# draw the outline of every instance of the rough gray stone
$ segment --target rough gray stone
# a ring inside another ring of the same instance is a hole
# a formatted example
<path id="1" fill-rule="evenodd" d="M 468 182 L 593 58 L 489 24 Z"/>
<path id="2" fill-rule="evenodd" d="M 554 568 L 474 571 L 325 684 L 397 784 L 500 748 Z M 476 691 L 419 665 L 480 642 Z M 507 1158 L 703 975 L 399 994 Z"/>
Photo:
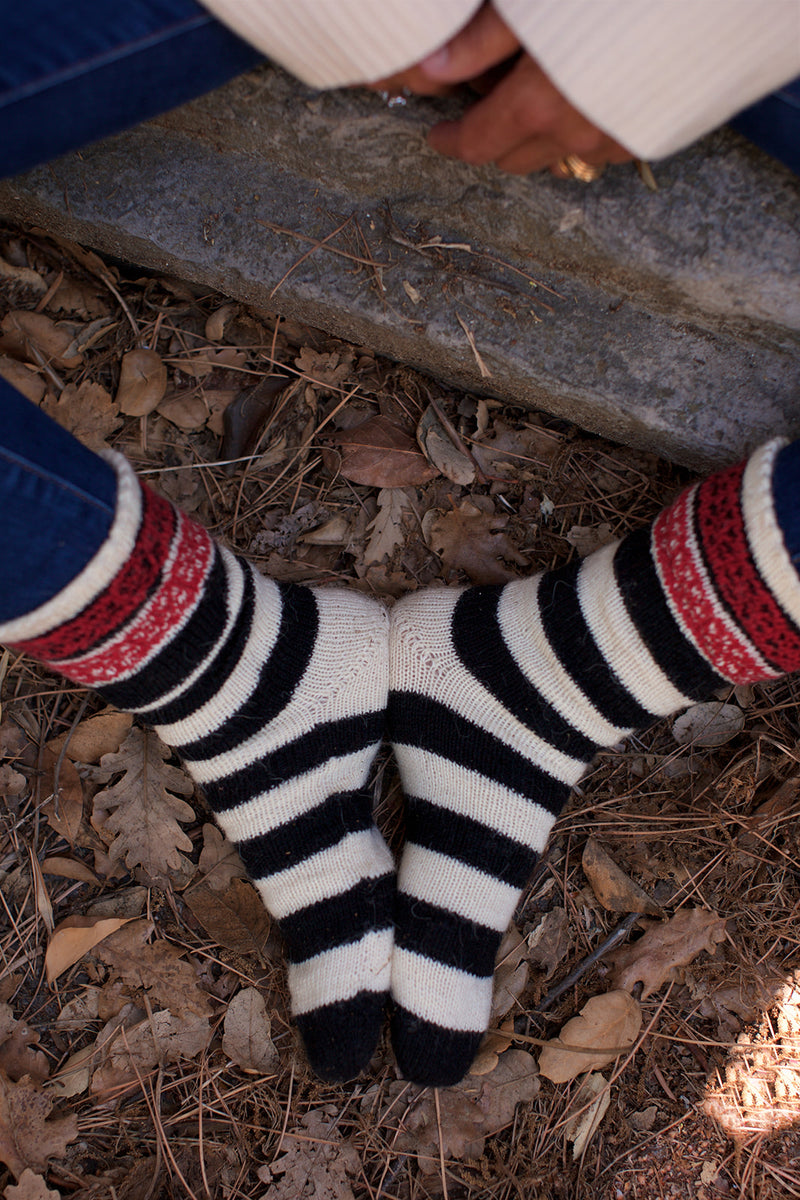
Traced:
<path id="1" fill-rule="evenodd" d="M 771 433 L 800 434 L 800 180 L 726 131 L 655 167 L 659 191 L 648 192 L 632 165 L 611 169 L 594 185 L 558 182 L 548 175 L 518 178 L 440 158 L 427 148 L 423 134 L 448 105 L 424 100 L 390 108 L 380 97 L 362 92 L 315 93 L 266 67 L 156 121 L 0 185 L 0 216 L 38 224 L 130 262 L 209 285 L 250 304 L 308 322 L 464 387 L 549 411 L 606 436 L 653 450 L 700 469 L 730 461 Z"/>

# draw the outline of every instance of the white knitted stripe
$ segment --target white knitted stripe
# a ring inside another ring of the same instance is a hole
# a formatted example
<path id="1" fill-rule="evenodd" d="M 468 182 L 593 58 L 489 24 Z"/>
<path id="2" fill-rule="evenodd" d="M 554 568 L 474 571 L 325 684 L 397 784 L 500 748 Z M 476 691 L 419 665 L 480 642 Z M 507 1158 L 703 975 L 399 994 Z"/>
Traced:
<path id="1" fill-rule="evenodd" d="M 115 514 L 107 538 L 92 559 L 76 577 L 55 596 L 31 612 L 0 625 L 0 642 L 7 644 L 29 641 L 40 637 L 73 619 L 100 595 L 116 576 L 133 551 L 141 522 L 142 506 L 141 488 L 131 467 L 121 455 L 108 451 L 104 456 L 116 472 L 118 489 Z"/>
<path id="2" fill-rule="evenodd" d="M 288 983 L 292 998 L 292 1012 L 296 1016 L 313 1011 L 325 1005 L 351 999 L 363 991 L 378 993 L 388 992 L 390 983 L 393 936 L 393 931 L 388 929 L 368 933 L 356 942 L 326 950 L 301 964 L 290 964 L 288 968 Z"/>
<path id="3" fill-rule="evenodd" d="M 204 6 L 269 57 L 314 87 L 331 87 L 381 79 L 411 65 L 448 40 L 468 21 L 481 0 L 437 0 L 436 4 L 391 0 L 280 0 L 203 0 Z"/>
<path id="4" fill-rule="evenodd" d="M 390 676 L 393 688 L 431 696 L 464 719 L 476 723 L 484 730 L 538 765 L 552 777 L 564 783 L 574 782 L 585 769 L 586 764 L 561 752 L 521 723 L 462 665 L 453 645 L 450 631 L 453 612 L 464 589 L 442 588 L 406 598 L 392 612 L 390 643 Z"/>
<path id="5" fill-rule="evenodd" d="M 231 552 L 218 546 L 216 551 L 221 557 L 225 574 L 226 601 L 228 608 L 228 614 L 224 628 L 217 641 L 195 669 L 176 686 L 149 704 L 146 709 L 134 709 L 130 710 L 146 717 L 147 712 L 171 703 L 193 686 L 196 681 L 202 676 L 213 662 L 229 636 L 240 611 L 244 592 L 244 571 L 242 565 Z"/>
<path id="6" fill-rule="evenodd" d="M 758 650 L 740 627 L 729 615 L 718 599 L 716 588 L 707 571 L 698 544 L 694 526 L 694 517 L 697 492 L 701 484 L 696 484 L 675 503 L 679 504 L 686 498 L 682 508 L 683 520 L 676 535 L 680 543 L 675 549 L 681 554 L 691 558 L 695 581 L 691 584 L 687 581 L 680 598 L 685 605 L 690 598 L 692 588 L 697 586 L 714 615 L 704 631 L 707 643 L 724 638 L 726 644 L 741 647 L 744 653 L 751 661 L 751 669 L 759 672 L 759 678 L 774 678 L 778 673 L 763 659 Z M 661 585 L 669 606 L 684 636 L 697 652 L 708 660 L 708 654 L 701 648 L 674 601 L 671 589 L 665 580 L 660 554 L 653 552 L 653 558 Z M 674 548 L 663 537 L 660 542 L 661 551 L 667 558 Z M 664 511 L 656 523 L 664 518 Z M 651 537 L 651 547 L 655 537 L 655 533 Z"/>
<path id="7" fill-rule="evenodd" d="M 493 981 L 492 977 L 482 978 L 435 961 L 395 945 L 392 967 L 392 996 L 396 1003 L 422 1019 L 448 1030 L 481 1033 L 486 1029 L 491 1012 Z"/>
<path id="8" fill-rule="evenodd" d="M 407 794 L 430 802 L 441 808 L 468 817 L 480 824 L 539 852 L 543 849 L 555 819 L 545 809 L 521 795 L 476 772 L 412 746 L 395 745 L 395 754 Z"/>
<path id="9" fill-rule="evenodd" d="M 500 881 L 488 874 L 440 853 L 407 841 L 404 850 L 398 876 L 398 891 L 501 933 L 506 930 L 512 917 L 520 895 L 519 889 Z"/>
<path id="10" fill-rule="evenodd" d="M 329 796 L 341 791 L 354 791 L 363 788 L 378 745 L 374 744 L 358 751 L 331 759 L 313 769 L 278 784 L 273 788 L 257 795 L 235 808 L 215 814 L 218 822 L 230 840 L 237 843 L 267 834 L 321 805 Z M 191 775 L 201 784 L 208 781 L 200 778 L 199 767 L 206 764 L 194 764 Z"/>
<path id="11" fill-rule="evenodd" d="M 772 476 L 777 455 L 787 443 L 781 439 L 776 439 L 758 448 L 751 457 L 745 470 L 743 482 L 743 514 L 750 551 L 760 574 L 779 606 L 796 624 L 800 626 L 800 584 L 797 571 L 787 551 L 774 511 L 772 493 Z"/>
<path id="12" fill-rule="evenodd" d="M 285 870 L 254 882 L 267 908 L 276 920 L 280 920 L 308 906 L 344 893 L 365 879 L 376 879 L 393 872 L 393 858 L 376 827 L 347 835 L 338 843 Z"/>
<path id="13" fill-rule="evenodd" d="M 599 746 L 612 746 L 631 730 L 613 725 L 595 708 L 565 669 L 550 645 L 542 626 L 537 599 L 541 575 L 531 579 L 512 582 L 504 587 L 498 607 L 498 619 L 504 639 L 518 666 L 551 705 L 570 725 Z"/>
<path id="14" fill-rule="evenodd" d="M 577 582 L 579 600 L 584 618 L 605 661 L 626 689 L 643 708 L 657 716 L 667 715 L 693 702 L 675 687 L 653 658 L 630 617 L 616 581 L 613 564 L 618 542 L 598 550 L 582 563 Z"/>
<path id="15" fill-rule="evenodd" d="M 315 646 L 303 676 L 278 720 L 256 731 L 251 738 L 214 758 L 191 766 L 199 783 L 224 777 L 327 723 L 385 709 L 388 691 L 388 645 L 386 609 L 355 593 L 318 591 L 319 626 Z M 162 739 L 173 745 L 187 744 L 224 724 L 226 720 L 246 702 L 257 682 L 263 664 L 273 645 L 279 620 L 279 591 L 273 583 L 258 576 L 253 631 L 241 660 L 213 699 L 185 720 L 158 729 Z"/>

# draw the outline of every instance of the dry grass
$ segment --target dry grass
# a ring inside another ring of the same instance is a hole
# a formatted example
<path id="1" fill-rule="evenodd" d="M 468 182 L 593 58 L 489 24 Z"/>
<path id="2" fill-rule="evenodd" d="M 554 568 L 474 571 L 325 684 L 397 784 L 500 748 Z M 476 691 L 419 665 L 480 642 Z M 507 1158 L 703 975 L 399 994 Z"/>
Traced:
<path id="1" fill-rule="evenodd" d="M 609 1112 L 580 1162 L 563 1136 L 578 1085 L 543 1085 L 502 1130 L 490 1130 L 479 1159 L 444 1159 L 424 1171 L 402 1132 L 422 1099 L 417 1090 L 399 1086 L 389 1045 L 381 1045 L 368 1078 L 351 1088 L 326 1087 L 309 1075 L 289 1021 L 279 945 L 272 935 L 261 957 L 240 955 L 211 939 L 184 902 L 185 879 L 157 887 L 141 877 L 103 875 L 88 838 L 66 841 L 46 818 L 45 743 L 103 706 L 83 690 L 65 687 L 29 661 L 3 659 L 2 719 L 24 730 L 26 747 L 9 753 L 26 782 L 0 809 L 0 998 L 36 1033 L 51 1075 L 98 1034 L 97 1019 L 69 1032 L 55 1026 L 60 1011 L 104 977 L 96 960 L 83 960 L 50 987 L 43 976 L 49 904 L 55 924 L 103 898 L 139 895 L 157 937 L 183 949 L 214 997 L 218 1033 L 226 1000 L 239 986 L 256 986 L 269 998 L 279 1066 L 267 1077 L 233 1066 L 216 1037 L 199 1057 L 179 1063 L 160 1062 L 129 1084 L 61 1099 L 59 1110 L 77 1115 L 79 1137 L 46 1170 L 47 1185 L 64 1196 L 151 1200 L 162 1197 L 289 1197 L 286 1154 L 300 1146 L 311 1163 L 337 1162 L 347 1147 L 349 1168 L 315 1175 L 317 1195 L 339 1200 L 415 1200 L 438 1195 L 484 1200 L 744 1197 L 756 1200 L 800 1195 L 799 929 L 800 888 L 795 794 L 800 742 L 796 679 L 730 695 L 746 712 L 744 730 L 718 750 L 680 747 L 666 721 L 599 757 L 562 819 L 517 915 L 525 934 L 555 905 L 567 913 L 570 948 L 549 980 L 534 969 L 514 1011 L 514 1032 L 523 1050 L 552 1035 L 590 997 L 608 987 L 608 966 L 602 958 L 542 1016 L 534 1012 L 545 993 L 592 952 L 622 919 L 599 905 L 581 869 L 581 848 L 592 835 L 670 916 L 684 907 L 710 908 L 728 919 L 726 941 L 694 962 L 678 981 L 643 1002 L 645 1036 L 614 1084 Z M 380 411 L 416 423 L 432 394 L 466 441 L 475 434 L 478 404 L 416 374 L 267 314 L 237 311 L 225 342 L 244 351 L 244 364 L 193 378 L 182 367 L 210 350 L 205 322 L 225 301 L 172 282 L 123 278 L 116 281 L 141 341 L 157 346 L 170 368 L 174 391 L 212 400 L 279 365 L 295 382 L 278 397 L 254 457 L 232 470 L 221 464 L 220 437 L 206 429 L 181 430 L 161 415 L 121 420 L 109 438 L 156 487 L 195 514 L 218 537 L 277 577 L 312 582 L 339 581 L 385 597 L 454 578 L 419 533 L 425 511 L 455 507 L 465 495 L 482 496 L 509 518 L 506 533 L 531 570 L 558 564 L 575 552 L 567 536 L 575 526 L 618 536 L 651 518 L 688 478 L 666 462 L 598 440 L 561 423 L 490 404 L 484 441 L 501 422 L 518 432 L 528 425 L 551 431 L 556 452 L 523 458 L 513 478 L 462 488 L 440 478 L 417 489 L 417 501 L 390 561 L 372 565 L 363 559 L 368 525 L 377 513 L 376 490 L 337 476 L 322 432 Z M 56 372 L 60 384 L 90 379 L 115 393 L 120 354 L 133 344 L 132 323 L 123 316 L 87 352 L 79 370 Z M 61 269 L 88 284 L 97 278 L 58 246 L 8 230 L 0 250 L 47 274 Z M 376 766 L 374 784 L 379 823 L 396 848 L 402 840 L 402 798 L 389 753 Z M 33 873 L 31 863 L 66 854 L 98 871 L 98 885 Z M 342 517 L 348 534 L 336 545 L 303 541 L 304 532 Z M 8 286 L 0 310 L 39 302 Z M 188 830 L 198 856 L 205 813 L 195 796 L 196 823 Z M 283 436 L 282 455 L 262 457 Z M 283 1163 L 271 1182 L 264 1169 Z"/>

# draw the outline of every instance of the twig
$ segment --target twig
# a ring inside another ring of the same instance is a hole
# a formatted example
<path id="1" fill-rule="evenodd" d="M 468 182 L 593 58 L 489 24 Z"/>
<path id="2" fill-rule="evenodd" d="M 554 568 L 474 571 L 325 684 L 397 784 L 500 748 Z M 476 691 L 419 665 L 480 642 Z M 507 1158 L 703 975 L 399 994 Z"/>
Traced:
<path id="1" fill-rule="evenodd" d="M 642 914 L 636 913 L 630 913 L 624 919 L 600 945 L 581 961 L 577 967 L 571 974 L 550 990 L 537 1008 L 531 1011 L 532 1016 L 543 1012 L 554 1004 L 557 999 L 570 988 L 599 960 L 618 945 L 626 940 L 631 930 Z"/>

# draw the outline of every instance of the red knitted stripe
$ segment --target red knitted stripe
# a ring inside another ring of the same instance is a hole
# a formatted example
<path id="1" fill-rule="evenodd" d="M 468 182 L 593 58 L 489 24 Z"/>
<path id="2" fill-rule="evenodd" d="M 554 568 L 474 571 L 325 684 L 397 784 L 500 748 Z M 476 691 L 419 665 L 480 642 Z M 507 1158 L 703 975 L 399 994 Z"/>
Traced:
<path id="1" fill-rule="evenodd" d="M 698 490 L 696 505 L 696 524 L 707 569 L 712 576 L 718 594 L 748 638 L 764 658 L 778 671 L 793 671 L 800 668 L 800 636 L 785 615 L 762 578 L 750 553 L 745 527 L 741 498 L 742 479 L 747 464 L 743 463 L 709 478 Z"/>
<path id="2" fill-rule="evenodd" d="M 92 685 L 114 681 L 134 672 L 176 634 L 194 610 L 203 592 L 213 557 L 213 544 L 205 529 L 178 513 L 179 522 L 174 551 L 164 569 L 164 578 L 156 593 L 114 641 L 101 648 L 97 653 L 68 662 L 59 662 L 58 669 L 70 678 Z"/>
<path id="3" fill-rule="evenodd" d="M 142 488 L 142 511 L 139 529 L 133 551 L 106 589 L 80 613 L 51 632 L 16 647 L 38 660 L 54 664 L 80 656 L 106 641 L 125 625 L 143 604 L 158 582 L 168 556 L 175 532 L 177 514 L 172 505 L 146 488 Z"/>
<path id="4" fill-rule="evenodd" d="M 698 649 L 721 675 L 734 682 L 752 682 L 767 677 L 762 664 L 749 645 L 724 618 L 714 597 L 703 570 L 693 531 L 694 498 L 697 486 L 685 492 L 657 518 L 653 528 L 652 544 L 662 583 L 684 629 Z"/>

